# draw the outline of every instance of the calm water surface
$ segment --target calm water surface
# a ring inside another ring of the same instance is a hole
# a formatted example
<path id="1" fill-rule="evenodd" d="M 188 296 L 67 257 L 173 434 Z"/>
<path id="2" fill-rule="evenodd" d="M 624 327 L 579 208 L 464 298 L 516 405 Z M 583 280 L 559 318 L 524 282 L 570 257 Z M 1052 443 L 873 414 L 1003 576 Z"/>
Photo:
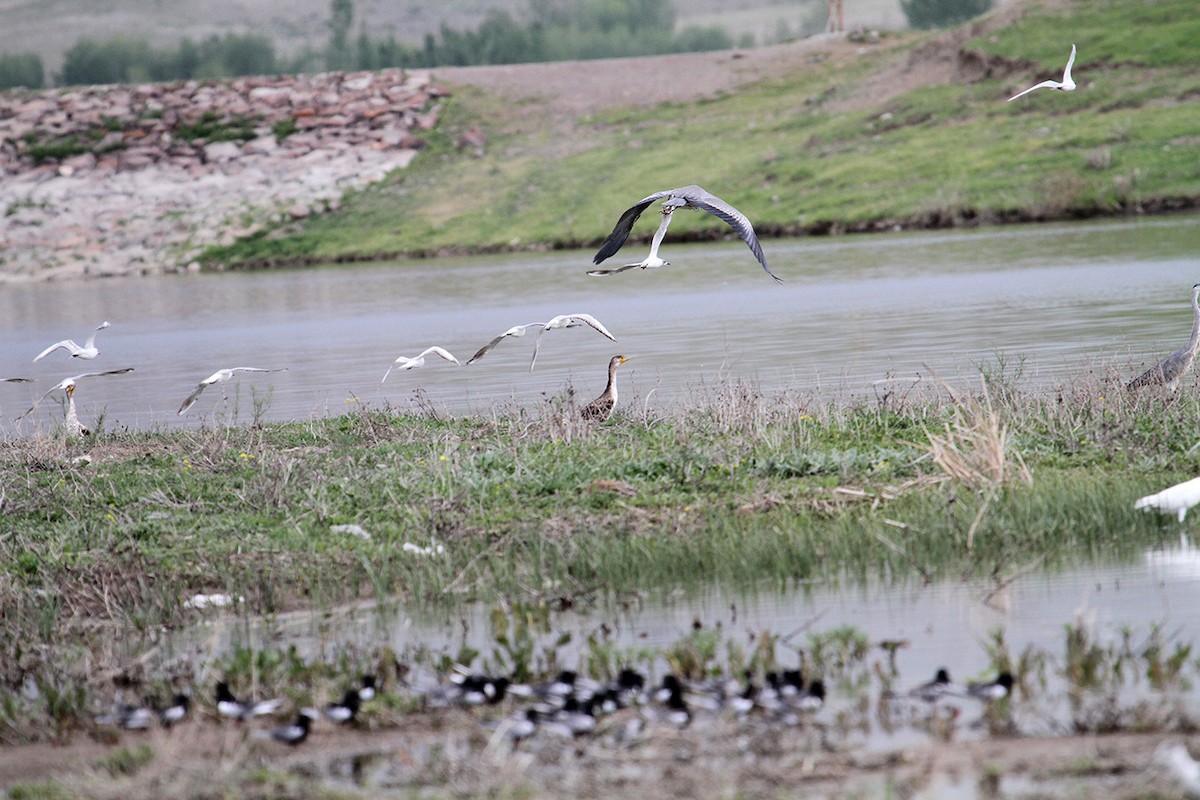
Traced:
<path id="1" fill-rule="evenodd" d="M 622 397 L 658 409 L 732 377 L 752 380 L 765 390 L 869 395 L 878 381 L 936 372 L 947 380 L 966 380 L 999 354 L 1024 360 L 1024 379 L 1046 386 L 1093 368 L 1127 374 L 1185 343 L 1191 325 L 1187 290 L 1200 279 L 1200 218 L 1188 215 L 1153 219 L 836 238 L 771 240 L 765 249 L 782 287 L 766 278 L 742 243 L 667 245 L 671 267 L 604 278 L 586 277 L 591 254 L 576 251 L 241 274 L 201 275 L 9 287 L 0 294 L 0 377 L 32 377 L 37 384 L 0 384 L 0 430 L 10 435 L 48 428 L 61 420 L 61 407 L 50 401 L 19 425 L 10 420 L 56 381 L 79 372 L 133 366 L 135 373 L 83 383 L 76 396 L 85 422 L 104 412 L 108 426 L 146 427 L 192 425 L 218 412 L 248 421 L 252 410 L 251 389 L 269 395 L 266 419 L 289 420 L 340 413 L 353 402 L 408 407 L 420 386 L 437 407 L 451 413 L 486 413 L 500 404 L 530 405 L 573 384 L 587 397 L 603 389 L 607 359 L 617 351 L 637 358 L 622 370 Z M 579 310 L 597 316 L 619 339 L 616 345 L 585 328 L 548 333 L 534 374 L 527 371 L 532 339 L 507 341 L 478 363 L 462 370 L 441 362 L 379 382 L 392 359 L 438 343 L 465 360 L 492 336 L 511 326 Z M 214 387 L 183 420 L 173 413 L 199 379 L 224 366 L 288 367 L 288 372 L 230 383 L 230 406 Z M 102 356 L 88 363 L 59 352 L 34 365 L 31 357 L 63 337 L 81 341 L 104 318 L 113 323 L 97 340 Z"/>
<path id="2" fill-rule="evenodd" d="M 558 613 L 552 619 L 553 632 L 541 638 L 540 651 L 549 652 L 561 633 L 572 633 L 572 642 L 557 649 L 560 666 L 583 669 L 587 637 L 606 638 L 621 651 L 649 648 L 662 651 L 686 636 L 697 622 L 752 651 L 751 635 L 772 634 L 780 637 L 775 656 L 784 667 L 797 664 L 797 650 L 809 648 L 809 636 L 849 625 L 865 633 L 873 645 L 885 640 L 906 640 L 897 657 L 901 690 L 924 682 L 943 666 L 960 682 L 992 676 L 986 644 L 1000 630 L 1014 659 L 1031 646 L 1049 657 L 1046 688 L 1022 719 L 1023 734 L 1062 734 L 1070 732 L 1070 718 L 1061 671 L 1065 660 L 1066 624 L 1084 623 L 1099 644 L 1120 644 L 1125 630 L 1133 631 L 1133 647 L 1144 645 L 1153 625 L 1161 626 L 1171 651 L 1175 643 L 1200 644 L 1200 550 L 1185 536 L 1165 547 L 1149 550 L 1135 563 L 1024 574 L 1002 588 L 990 581 L 941 581 L 930 584 L 811 584 L 786 591 L 769 589 L 745 595 L 714 589 Z M 365 605 L 325 614 L 291 614 L 265 621 L 222 617 L 195 629 L 194 638 L 214 648 L 214 632 L 223 645 L 295 644 L 304 655 L 336 655 L 350 642 L 366 651 L 385 645 L 403 655 L 421 651 L 454 657 L 465 644 L 491 658 L 494 645 L 489 606 L 475 604 L 442 613 Z M 870 732 L 862 744 L 886 749 L 926 738 L 924 732 L 908 729 Z M 828 716 L 854 705 L 855 695 L 841 694 L 831 700 Z M 868 662 L 885 660 L 880 649 L 873 649 Z M 966 704 L 975 717 L 979 706 Z"/>

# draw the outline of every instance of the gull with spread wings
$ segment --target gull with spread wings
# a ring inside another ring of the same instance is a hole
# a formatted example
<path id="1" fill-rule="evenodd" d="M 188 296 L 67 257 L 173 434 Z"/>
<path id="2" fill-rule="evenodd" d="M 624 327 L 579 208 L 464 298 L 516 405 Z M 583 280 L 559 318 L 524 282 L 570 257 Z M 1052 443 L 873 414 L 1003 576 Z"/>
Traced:
<path id="1" fill-rule="evenodd" d="M 581 313 L 556 316 L 544 325 L 538 335 L 535 345 L 530 365 L 530 372 L 532 372 L 538 356 L 542 337 L 548 331 L 556 329 L 563 329 L 587 325 L 612 341 L 616 341 L 615 337 L 593 316 Z"/>
<path id="2" fill-rule="evenodd" d="M 426 363 L 426 356 L 435 355 L 458 366 L 462 365 L 455 356 L 445 349 L 437 346 L 431 346 L 415 357 L 399 356 L 388 369 L 380 383 L 385 382 L 390 373 L 394 369 L 406 371 L 421 367 Z"/>
<path id="3" fill-rule="evenodd" d="M 272 369 L 249 367 L 236 367 L 219 370 L 200 382 L 192 392 L 183 402 L 177 413 L 179 415 L 183 415 L 193 406 L 205 389 L 214 384 L 219 383 L 223 384 L 231 380 L 236 372 L 252 372 L 261 373 L 286 371 L 286 368 Z"/>
<path id="4" fill-rule="evenodd" d="M 99 352 L 95 345 L 96 333 L 110 326 L 109 321 L 103 321 L 92 333 L 82 347 L 73 340 L 69 339 L 60 341 L 48 347 L 32 360 L 37 362 L 56 350 L 61 349 L 67 350 L 72 357 L 86 359 L 93 359 L 97 357 Z"/>
<path id="5" fill-rule="evenodd" d="M 77 382 L 85 378 L 124 374 L 133 371 L 133 367 L 107 371 L 84 373 L 66 378 L 46 391 L 43 395 L 36 400 L 30 408 L 14 419 L 14 421 L 19 420 L 33 412 L 44 399 L 54 392 L 61 390 L 65 392 L 68 402 L 66 422 L 68 431 L 76 435 L 86 435 L 88 432 L 78 420 L 73 396 Z"/>
<path id="6" fill-rule="evenodd" d="M 1071 75 L 1071 70 L 1076 57 L 1076 46 L 1073 44 L 1071 48 L 1071 52 L 1061 81 L 1049 80 L 1043 81 L 1009 98 L 1008 103 L 1016 99 L 1037 89 L 1042 88 L 1063 91 L 1072 91 L 1076 89 L 1076 84 Z"/>

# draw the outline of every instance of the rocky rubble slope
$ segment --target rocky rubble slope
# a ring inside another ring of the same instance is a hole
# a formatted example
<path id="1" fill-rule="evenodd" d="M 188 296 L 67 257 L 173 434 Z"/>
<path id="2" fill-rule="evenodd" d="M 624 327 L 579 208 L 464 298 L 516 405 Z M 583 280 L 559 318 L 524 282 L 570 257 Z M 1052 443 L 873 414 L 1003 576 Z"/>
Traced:
<path id="1" fill-rule="evenodd" d="M 383 178 L 389 171 L 406 166 L 424 144 L 420 135 L 436 126 L 441 91 L 425 73 L 385 72 L 244 78 L 229 81 L 110 86 L 0 94 L 0 283 L 77 277 L 157 273 L 187 269 L 200 249 L 254 232 L 271 221 L 336 207 L 343 192 Z"/>

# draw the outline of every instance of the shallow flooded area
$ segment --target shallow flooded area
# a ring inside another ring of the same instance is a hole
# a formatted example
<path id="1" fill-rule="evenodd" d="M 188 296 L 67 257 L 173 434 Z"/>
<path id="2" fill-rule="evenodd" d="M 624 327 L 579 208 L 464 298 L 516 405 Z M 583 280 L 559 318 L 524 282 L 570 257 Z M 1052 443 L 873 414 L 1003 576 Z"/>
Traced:
<path id="1" fill-rule="evenodd" d="M 663 409 L 713 383 L 744 377 L 762 390 L 873 396 L 923 380 L 967 381 L 1001 362 L 1027 385 L 1048 386 L 1091 369 L 1127 378 L 1185 342 L 1189 331 L 1188 289 L 1199 279 L 1200 226 L 1194 214 L 1168 217 L 974 230 L 767 241 L 766 252 L 783 285 L 767 279 L 742 243 L 665 246 L 671 266 L 601 278 L 587 277 L 591 254 L 573 251 L 217 275 L 202 275 L 9 287 L 0 297 L 0 373 L 37 379 L 33 384 L 0 384 L 0 416 L 8 433 L 50 429 L 61 419 L 61 407 L 52 401 L 18 424 L 11 420 L 59 379 L 86 371 L 134 367 L 134 373 L 83 383 L 75 396 L 85 423 L 103 414 L 106 425 L 145 428 L 197 425 L 201 419 L 284 421 L 339 414 L 358 405 L 435 408 L 452 414 L 487 413 L 498 404 L 528 406 L 573 384 L 588 398 L 603 388 L 607 359 L 616 352 L 636 357 L 621 372 L 621 393 L 632 408 Z M 507 327 L 576 312 L 591 313 L 614 333 L 616 344 L 583 327 L 547 334 L 534 373 L 528 371 L 533 336 L 506 341 L 478 363 L 460 369 L 441 361 L 379 381 L 397 355 L 413 356 L 436 343 L 463 360 Z M 246 377 L 209 391 L 183 419 L 174 413 L 198 381 L 222 367 L 287 368 L 287 372 Z M 31 364 L 43 347 L 67 337 L 82 341 L 102 319 L 113 324 L 96 338 L 101 356 L 85 363 L 59 352 Z"/>

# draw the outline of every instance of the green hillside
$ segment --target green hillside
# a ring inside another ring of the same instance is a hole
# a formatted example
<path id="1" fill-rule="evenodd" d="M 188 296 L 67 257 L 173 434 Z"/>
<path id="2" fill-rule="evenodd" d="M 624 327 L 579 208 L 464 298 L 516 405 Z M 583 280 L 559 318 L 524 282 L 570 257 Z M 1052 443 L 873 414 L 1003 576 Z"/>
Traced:
<path id="1" fill-rule="evenodd" d="M 698 182 L 746 211 L 763 235 L 1067 218 L 1192 206 L 1200 197 L 1200 75 L 1196 71 L 1200 24 L 1193 0 L 1079 0 L 1050 6 L 1030 5 L 1011 22 L 976 23 L 968 33 L 906 34 L 856 58 L 830 58 L 707 102 L 632 110 L 569 122 L 570 137 L 540 106 L 508 107 L 495 97 L 459 86 L 428 151 L 388 182 L 348 198 L 339 211 L 210 252 L 212 264 L 368 258 L 401 254 L 593 245 L 605 236 L 620 210 L 650 191 Z M 892 72 L 948 55 L 961 65 L 953 77 L 933 69 L 928 84 L 878 103 L 860 100 L 860 86 L 887 86 Z M 1075 93 L 1039 91 L 1008 104 L 1009 93 L 1061 74 L 1072 42 L 1078 45 Z M 686 215 L 672 224 L 671 238 L 717 236 L 726 231 L 706 215 Z M 484 130 L 490 140 L 482 158 L 451 146 L 460 131 L 473 124 Z M 634 233 L 647 238 L 655 224 L 644 221 Z M 647 74 L 646 81 L 687 77 Z"/>

